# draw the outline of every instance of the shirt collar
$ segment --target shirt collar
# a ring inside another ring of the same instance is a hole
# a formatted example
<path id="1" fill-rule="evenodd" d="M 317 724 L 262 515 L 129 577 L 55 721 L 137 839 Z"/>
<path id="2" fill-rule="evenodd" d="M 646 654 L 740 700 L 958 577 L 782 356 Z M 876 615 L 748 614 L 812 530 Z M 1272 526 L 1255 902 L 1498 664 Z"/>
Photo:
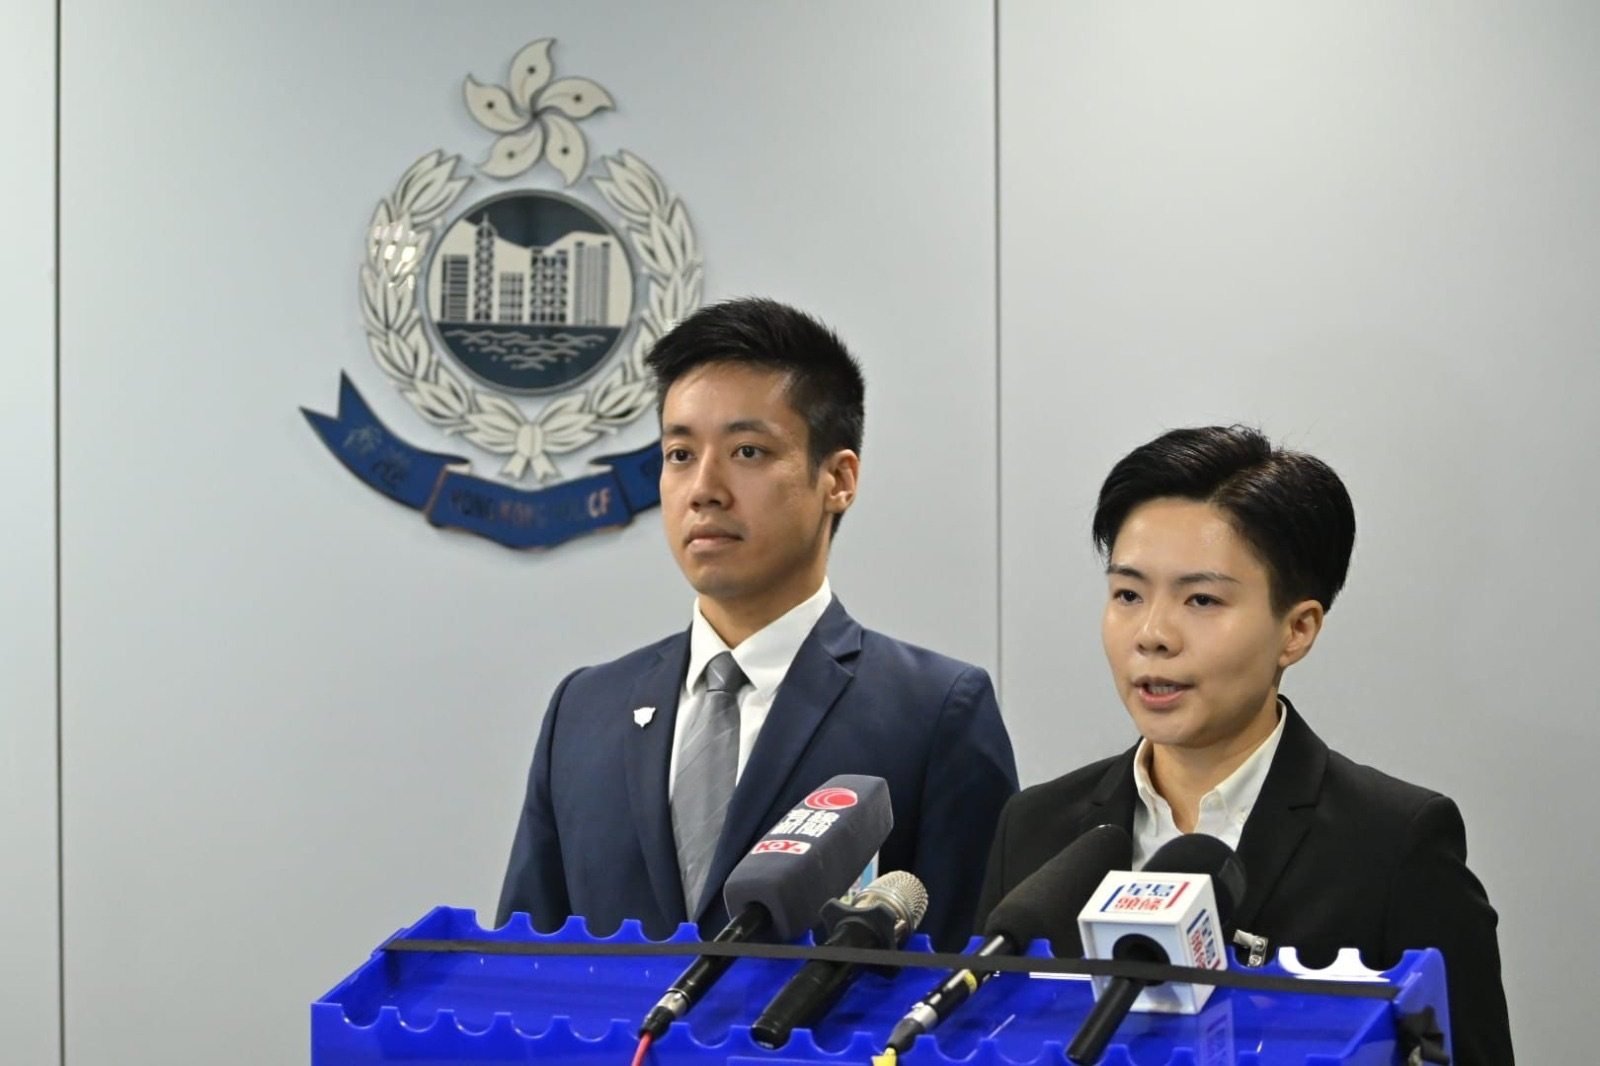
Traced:
<path id="1" fill-rule="evenodd" d="M 1284 731 L 1288 715 L 1281 696 L 1278 701 L 1278 720 L 1274 729 L 1235 771 L 1201 798 L 1201 802 L 1214 795 L 1221 801 L 1226 815 L 1239 817 L 1241 823 L 1248 816 L 1259 796 Z M 1135 753 L 1134 766 L 1135 784 L 1139 800 L 1148 815 L 1154 818 L 1159 811 L 1171 809 L 1165 799 L 1156 792 L 1150 779 L 1148 766 L 1152 753 L 1150 742 L 1142 738 Z"/>
<path id="2" fill-rule="evenodd" d="M 692 696 L 703 686 L 703 671 L 712 658 L 724 651 L 731 651 L 739 668 L 760 696 L 769 697 L 782 681 L 803 643 L 832 601 L 829 579 L 825 578 L 815 593 L 740 643 L 738 647 L 730 649 L 705 618 L 696 600 L 691 624 L 689 660 L 684 685 L 685 695 Z"/>

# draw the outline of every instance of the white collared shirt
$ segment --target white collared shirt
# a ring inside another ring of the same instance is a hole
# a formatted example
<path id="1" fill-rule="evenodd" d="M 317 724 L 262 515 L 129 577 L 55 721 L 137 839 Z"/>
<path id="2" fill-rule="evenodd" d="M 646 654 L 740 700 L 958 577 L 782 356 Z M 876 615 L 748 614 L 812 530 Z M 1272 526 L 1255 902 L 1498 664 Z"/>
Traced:
<path id="1" fill-rule="evenodd" d="M 688 667 L 677 707 L 668 785 L 670 798 L 674 789 L 681 748 L 691 715 L 701 713 L 705 689 L 704 670 L 712 657 L 729 650 L 748 681 L 737 694 L 740 711 L 740 733 L 736 775 L 741 775 L 781 684 L 802 645 L 832 600 L 830 584 L 825 577 L 817 592 L 731 649 L 708 623 L 696 602 L 691 625 Z"/>
<path id="2" fill-rule="evenodd" d="M 1201 798 L 1194 831 L 1216 837 L 1237 851 L 1245 823 L 1258 797 L 1282 737 L 1287 716 L 1280 698 L 1277 725 L 1236 770 Z M 1134 771 L 1138 798 L 1133 817 L 1133 867 L 1140 870 L 1158 848 L 1183 834 L 1174 822 L 1170 804 L 1154 790 L 1147 766 L 1153 753 L 1148 740 L 1142 740 L 1135 754 Z"/>

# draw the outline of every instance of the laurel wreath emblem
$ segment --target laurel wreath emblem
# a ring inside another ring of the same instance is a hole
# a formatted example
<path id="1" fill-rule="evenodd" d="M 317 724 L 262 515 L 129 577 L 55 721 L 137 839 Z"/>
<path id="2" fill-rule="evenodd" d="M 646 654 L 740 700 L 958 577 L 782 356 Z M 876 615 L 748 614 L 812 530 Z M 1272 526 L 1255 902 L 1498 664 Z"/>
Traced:
<path id="1" fill-rule="evenodd" d="M 648 282 L 643 305 L 621 342 L 627 355 L 597 382 L 547 403 L 530 417 L 505 395 L 467 383 L 433 348 L 417 305 L 418 276 L 447 215 L 472 179 L 456 173 L 462 157 L 435 150 L 417 159 L 373 212 L 367 253 L 360 271 L 361 303 L 369 350 L 377 364 L 422 418 L 448 435 L 457 435 L 492 455 L 507 457 L 499 473 L 514 480 L 531 473 L 539 483 L 561 476 L 552 456 L 573 452 L 627 425 L 654 406 L 657 392 L 643 361 L 657 339 L 700 305 L 704 264 L 685 207 L 647 164 L 626 150 L 602 159 L 605 174 L 589 181 L 624 222 L 622 230 Z M 544 159 L 571 185 L 583 174 L 588 150 L 575 121 L 612 104 L 609 94 L 588 79 L 568 78 L 550 82 L 549 38 L 523 47 L 511 64 L 510 90 L 465 79 L 468 108 L 485 128 L 502 133 L 479 170 L 492 179 L 505 181 Z"/>

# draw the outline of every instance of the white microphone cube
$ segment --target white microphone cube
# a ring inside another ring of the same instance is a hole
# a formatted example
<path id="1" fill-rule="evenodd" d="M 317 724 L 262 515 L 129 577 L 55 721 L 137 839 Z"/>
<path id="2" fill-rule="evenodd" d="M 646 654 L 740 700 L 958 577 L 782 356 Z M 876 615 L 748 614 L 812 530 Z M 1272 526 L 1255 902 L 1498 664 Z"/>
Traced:
<path id="1" fill-rule="evenodd" d="M 1118 942 L 1129 935 L 1147 938 L 1163 949 L 1171 965 L 1220 970 L 1227 969 L 1227 955 L 1211 877 L 1203 874 L 1114 872 L 1107 874 L 1077 918 L 1086 958 L 1113 959 Z M 1214 991 L 1214 986 L 1170 982 L 1144 988 L 1131 1009 L 1135 1011 L 1180 1014 L 1197 1014 Z M 1111 978 L 1095 975 L 1093 982 L 1096 999 L 1103 995 Z"/>

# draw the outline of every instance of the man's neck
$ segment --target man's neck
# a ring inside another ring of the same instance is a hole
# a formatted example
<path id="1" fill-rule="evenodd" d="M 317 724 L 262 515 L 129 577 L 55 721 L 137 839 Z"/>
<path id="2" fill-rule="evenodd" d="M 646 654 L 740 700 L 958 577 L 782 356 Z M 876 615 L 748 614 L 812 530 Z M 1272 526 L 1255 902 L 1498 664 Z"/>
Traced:
<path id="1" fill-rule="evenodd" d="M 821 588 L 826 575 L 824 571 L 805 582 L 797 582 L 793 587 L 755 599 L 719 600 L 703 594 L 699 599 L 699 610 L 711 627 L 729 648 L 736 648 L 747 639 L 807 600 Z"/>

